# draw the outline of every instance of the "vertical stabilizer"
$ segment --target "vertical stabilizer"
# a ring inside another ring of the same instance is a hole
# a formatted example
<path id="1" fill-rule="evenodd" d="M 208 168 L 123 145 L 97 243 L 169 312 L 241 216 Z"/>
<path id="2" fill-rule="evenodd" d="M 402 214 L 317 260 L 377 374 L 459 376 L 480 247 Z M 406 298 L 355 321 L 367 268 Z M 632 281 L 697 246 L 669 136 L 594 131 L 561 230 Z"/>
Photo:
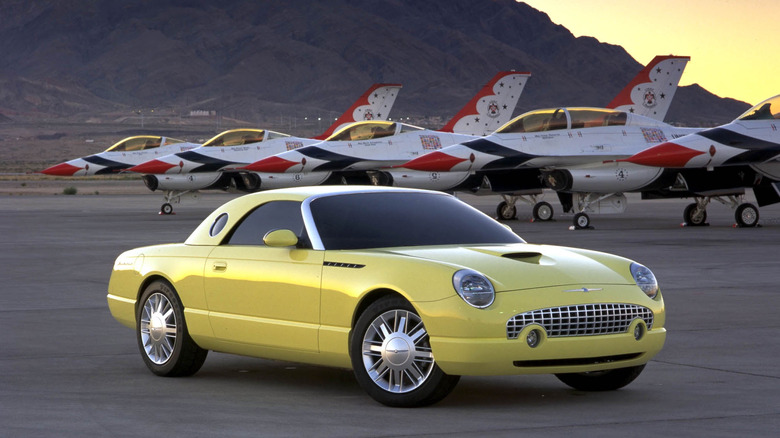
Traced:
<path id="1" fill-rule="evenodd" d="M 403 86 L 399 84 L 374 84 L 346 111 L 324 132 L 313 139 L 323 140 L 345 125 L 358 121 L 371 120 L 387 120 L 392 107 L 399 91 Z"/>
<path id="2" fill-rule="evenodd" d="M 499 73 L 478 92 L 440 131 L 471 135 L 484 136 L 488 135 L 508 122 L 511 118 L 517 103 L 527 81 L 532 74 L 525 72 L 504 71 Z"/>
<path id="3" fill-rule="evenodd" d="M 691 57 L 685 56 L 656 56 L 610 103 L 607 107 L 625 111 L 663 121 L 668 111 L 684 70 Z"/>

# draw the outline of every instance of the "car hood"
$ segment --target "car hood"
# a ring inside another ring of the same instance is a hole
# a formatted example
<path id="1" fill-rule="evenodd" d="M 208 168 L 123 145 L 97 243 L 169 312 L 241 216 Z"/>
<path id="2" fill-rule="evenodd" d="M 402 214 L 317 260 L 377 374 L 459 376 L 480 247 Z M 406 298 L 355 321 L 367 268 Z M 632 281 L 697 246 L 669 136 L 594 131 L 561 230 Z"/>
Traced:
<path id="1" fill-rule="evenodd" d="M 592 288 L 599 285 L 614 284 L 635 284 L 630 272 L 630 260 L 609 254 L 593 251 L 555 246 L 526 244 L 487 246 L 402 248 L 387 250 L 389 253 L 428 260 L 452 265 L 454 269 L 468 268 L 480 272 L 490 278 L 497 292 L 555 286 L 571 286 L 575 288 Z"/>

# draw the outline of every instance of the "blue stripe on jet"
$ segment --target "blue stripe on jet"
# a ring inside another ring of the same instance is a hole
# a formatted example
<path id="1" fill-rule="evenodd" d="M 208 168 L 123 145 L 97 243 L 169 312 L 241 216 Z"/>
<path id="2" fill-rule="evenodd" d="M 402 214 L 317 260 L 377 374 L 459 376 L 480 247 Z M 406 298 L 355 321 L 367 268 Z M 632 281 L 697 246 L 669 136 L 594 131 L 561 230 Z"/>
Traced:
<path id="1" fill-rule="evenodd" d="M 727 146 L 743 149 L 746 151 L 735 156 L 723 163 L 729 165 L 749 163 L 760 163 L 771 159 L 780 154 L 780 144 L 752 137 L 729 130 L 725 128 L 715 128 L 699 132 L 698 135 Z"/>
<path id="2" fill-rule="evenodd" d="M 83 160 L 94 165 L 103 166 L 103 168 L 95 172 L 95 174 L 111 174 L 116 173 L 122 170 L 132 167 L 131 164 L 124 163 L 106 159 L 97 155 L 93 155 L 82 158 Z"/>
<path id="3" fill-rule="evenodd" d="M 481 168 L 484 170 L 514 168 L 519 166 L 532 159 L 538 157 L 535 155 L 527 154 L 498 144 L 483 138 L 481 138 L 462 143 L 463 145 L 479 152 L 492 155 L 503 157 L 490 162 Z"/>
<path id="4" fill-rule="evenodd" d="M 366 160 L 361 158 L 340 154 L 317 147 L 310 146 L 298 149 L 296 151 L 307 157 L 319 160 L 326 161 L 326 162 L 312 169 L 312 171 L 331 171 L 344 169 L 351 165 Z"/>
<path id="5" fill-rule="evenodd" d="M 228 161 L 206 156 L 193 151 L 186 151 L 175 154 L 177 156 L 191 162 L 200 164 L 201 165 L 189 171 L 192 173 L 196 173 L 215 172 L 227 166 L 231 166 L 240 164 L 244 165 L 249 163 L 244 163 Z"/>

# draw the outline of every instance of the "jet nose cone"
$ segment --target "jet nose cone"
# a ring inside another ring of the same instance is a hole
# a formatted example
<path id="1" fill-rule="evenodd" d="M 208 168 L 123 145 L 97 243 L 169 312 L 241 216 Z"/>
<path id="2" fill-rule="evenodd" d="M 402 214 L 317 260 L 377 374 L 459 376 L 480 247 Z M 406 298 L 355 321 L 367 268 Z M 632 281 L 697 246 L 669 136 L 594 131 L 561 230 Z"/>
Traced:
<path id="1" fill-rule="evenodd" d="M 126 170 L 133 172 L 147 174 L 165 174 L 168 170 L 178 166 L 163 161 L 157 160 L 151 160 L 128 169 Z"/>
<path id="2" fill-rule="evenodd" d="M 667 142 L 649 148 L 636 154 L 629 158 L 617 161 L 624 162 L 628 162 L 641 165 L 657 167 L 674 168 L 682 168 L 694 157 L 704 154 L 704 152 L 696 150 L 677 144 L 671 142 Z"/>
<path id="3" fill-rule="evenodd" d="M 456 157 L 439 151 L 434 151 L 412 160 L 402 165 L 396 166 L 414 170 L 425 171 L 450 171 L 454 166 L 467 160 L 468 159 Z"/>
<path id="4" fill-rule="evenodd" d="M 241 168 L 247 170 L 264 173 L 284 173 L 291 167 L 302 163 L 287 160 L 276 156 L 273 156 L 257 161 Z"/>
<path id="5" fill-rule="evenodd" d="M 84 169 L 81 167 L 75 166 L 68 163 L 61 163 L 43 170 L 40 173 L 48 175 L 57 176 L 73 176 L 77 172 Z"/>

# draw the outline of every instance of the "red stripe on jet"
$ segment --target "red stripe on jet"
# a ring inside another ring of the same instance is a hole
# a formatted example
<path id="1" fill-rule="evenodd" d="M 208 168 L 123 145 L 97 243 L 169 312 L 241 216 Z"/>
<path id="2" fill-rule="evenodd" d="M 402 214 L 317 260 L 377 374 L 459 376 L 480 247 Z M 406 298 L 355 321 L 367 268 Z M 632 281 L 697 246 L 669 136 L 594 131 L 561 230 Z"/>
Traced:
<path id="1" fill-rule="evenodd" d="M 150 160 L 128 169 L 126 170 L 138 173 L 149 174 L 164 174 L 172 168 L 177 167 L 177 165 L 158 160 Z"/>
<path id="2" fill-rule="evenodd" d="M 284 173 L 291 167 L 300 163 L 287 160 L 276 156 L 272 156 L 240 168 L 241 169 L 266 173 Z"/>
<path id="3" fill-rule="evenodd" d="M 40 173 L 48 175 L 57 176 L 73 176 L 77 172 L 84 168 L 71 165 L 67 163 L 62 163 L 57 165 L 53 166 L 41 171 Z"/>
<path id="4" fill-rule="evenodd" d="M 422 171 L 448 171 L 458 164 L 467 160 L 468 159 L 456 157 L 438 151 L 434 151 L 412 160 L 402 165 L 394 166 L 396 167 Z"/>
<path id="5" fill-rule="evenodd" d="M 706 152 L 696 150 L 670 142 L 666 142 L 649 148 L 626 159 L 616 160 L 620 162 L 628 162 L 641 165 L 657 167 L 674 168 L 682 168 L 693 158 Z"/>

